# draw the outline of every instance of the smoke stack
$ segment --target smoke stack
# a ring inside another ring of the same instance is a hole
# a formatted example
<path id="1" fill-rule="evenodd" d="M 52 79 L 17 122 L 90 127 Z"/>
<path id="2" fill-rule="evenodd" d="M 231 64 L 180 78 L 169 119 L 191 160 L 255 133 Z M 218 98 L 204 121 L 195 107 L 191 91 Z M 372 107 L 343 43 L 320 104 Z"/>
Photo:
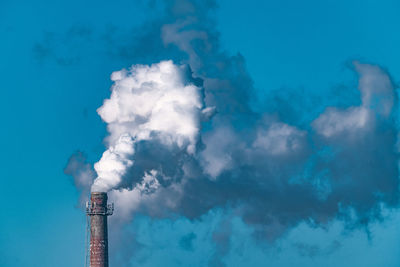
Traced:
<path id="1" fill-rule="evenodd" d="M 112 215 L 113 211 L 113 204 L 107 204 L 107 193 L 103 192 L 92 192 L 91 195 L 90 200 L 87 204 L 86 210 L 89 217 L 90 215 L 90 267 L 108 267 L 108 239 L 107 220 L 107 216 Z"/>

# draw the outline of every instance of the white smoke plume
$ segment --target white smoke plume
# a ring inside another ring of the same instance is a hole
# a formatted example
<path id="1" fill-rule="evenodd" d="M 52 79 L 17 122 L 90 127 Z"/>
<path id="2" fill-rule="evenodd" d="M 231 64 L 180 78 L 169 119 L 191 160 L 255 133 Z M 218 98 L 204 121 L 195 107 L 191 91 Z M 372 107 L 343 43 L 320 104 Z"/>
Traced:
<path id="1" fill-rule="evenodd" d="M 326 225 L 336 219 L 342 220 L 354 227 L 367 227 L 370 222 L 382 219 L 381 208 L 399 207 L 399 180 L 397 140 L 398 128 L 394 116 L 397 105 L 396 87 L 387 71 L 376 65 L 353 62 L 353 70 L 358 77 L 358 88 L 346 88 L 349 92 L 358 91 L 360 95 L 358 104 L 333 105 L 323 95 L 319 100 L 321 109 L 312 110 L 316 104 L 308 99 L 308 95 L 284 95 L 277 104 L 272 102 L 268 111 L 255 111 L 251 103 L 256 93 L 241 54 L 230 56 L 221 49 L 214 21 L 208 17 L 216 4 L 214 0 L 200 1 L 175 0 L 166 2 L 164 16 L 140 29 L 133 43 L 126 48 L 115 41 L 116 50 L 141 52 L 129 54 L 131 62 L 159 62 L 152 65 L 134 65 L 131 69 L 114 72 L 110 78 L 114 81 L 110 96 L 97 111 L 107 125 L 106 151 L 94 166 L 97 176 L 92 186 L 91 191 L 108 191 L 117 208 L 112 219 L 128 220 L 137 212 L 156 218 L 181 216 L 191 219 L 197 219 L 214 209 L 220 208 L 232 212 L 254 228 L 256 234 L 273 240 L 302 222 L 308 222 L 315 226 Z M 297 124 L 295 119 L 303 115 L 309 119 Z M 306 110 L 300 104 L 311 102 Z"/>
<path id="2" fill-rule="evenodd" d="M 95 180 L 91 191 L 108 191 L 118 186 L 129 168 L 134 164 L 133 156 L 135 152 L 135 143 L 146 140 L 156 140 L 162 144 L 170 147 L 177 146 L 180 150 L 185 151 L 189 154 L 194 154 L 198 140 L 201 118 L 208 116 L 212 109 L 204 107 L 202 88 L 195 85 L 191 79 L 189 71 L 186 66 L 175 66 L 172 61 L 164 61 L 150 66 L 138 65 L 132 66 L 131 70 L 123 70 L 112 73 L 111 79 L 115 82 L 111 89 L 111 97 L 105 100 L 103 105 L 98 109 L 98 113 L 107 124 L 107 128 L 110 134 L 107 140 L 108 148 L 103 154 L 100 160 L 94 166 L 98 176 Z"/>

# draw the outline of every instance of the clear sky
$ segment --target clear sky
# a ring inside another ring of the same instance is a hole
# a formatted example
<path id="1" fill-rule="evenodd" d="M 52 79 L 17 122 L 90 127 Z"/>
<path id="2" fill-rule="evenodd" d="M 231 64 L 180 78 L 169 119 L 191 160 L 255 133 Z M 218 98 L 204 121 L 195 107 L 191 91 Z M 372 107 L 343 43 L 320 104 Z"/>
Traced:
<path id="1" fill-rule="evenodd" d="M 103 139 L 106 135 L 106 126 L 95 111 L 110 94 L 110 74 L 114 71 L 139 63 L 149 63 L 144 55 L 138 60 L 130 46 L 140 25 L 157 19 L 161 11 L 156 0 L 150 8 L 144 1 L 125 0 L 105 1 L 84 0 L 54 1 L 0 0 L 0 60 L 2 129 L 0 133 L 1 161 L 0 197 L 2 208 L 0 223 L 0 266 L 9 267 L 83 266 L 85 251 L 85 214 L 77 206 L 79 195 L 70 178 L 63 171 L 71 154 L 78 150 L 83 151 L 91 162 L 98 161 L 104 149 Z M 259 99 L 276 89 L 327 98 L 331 97 L 332 88 L 356 84 L 356 79 L 347 66 L 354 59 L 378 65 L 388 71 L 395 82 L 400 81 L 400 37 L 398 33 L 400 2 L 393 0 L 353 0 L 327 1 L 309 0 L 257 1 L 221 0 L 214 14 L 222 48 L 226 53 L 243 55 Z M 400 213 L 396 210 L 387 210 L 387 220 L 371 225 L 369 235 L 358 229 L 343 234 L 343 224 L 338 221 L 331 222 L 326 229 L 313 228 L 302 222 L 283 236 L 273 245 L 253 238 L 250 227 L 237 218 L 232 218 L 229 246 L 214 245 L 215 236 L 209 232 L 224 220 L 218 208 L 207 213 L 199 220 L 191 221 L 185 218 L 159 220 L 139 215 L 129 227 L 137 239 L 119 241 L 135 253 L 118 256 L 126 259 L 126 266 L 221 266 L 322 266 L 400 266 Z M 343 98 L 335 101 L 343 106 L 357 103 L 353 92 L 342 94 Z M 260 101 L 254 109 L 269 110 Z M 317 109 L 306 116 L 322 111 Z M 332 103 L 327 100 L 323 106 Z"/>

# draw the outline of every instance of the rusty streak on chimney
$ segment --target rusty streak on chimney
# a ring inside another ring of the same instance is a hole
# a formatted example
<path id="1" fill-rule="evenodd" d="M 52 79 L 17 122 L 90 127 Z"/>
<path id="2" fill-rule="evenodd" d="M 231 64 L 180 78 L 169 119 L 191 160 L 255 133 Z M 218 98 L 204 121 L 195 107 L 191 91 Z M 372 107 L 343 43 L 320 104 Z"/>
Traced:
<path id="1" fill-rule="evenodd" d="M 112 215 L 113 211 L 113 204 L 107 204 L 107 193 L 103 192 L 92 192 L 91 195 L 90 200 L 87 204 L 87 209 L 86 207 L 87 214 L 90 218 L 90 267 L 108 267 L 108 239 L 107 220 L 107 216 Z"/>

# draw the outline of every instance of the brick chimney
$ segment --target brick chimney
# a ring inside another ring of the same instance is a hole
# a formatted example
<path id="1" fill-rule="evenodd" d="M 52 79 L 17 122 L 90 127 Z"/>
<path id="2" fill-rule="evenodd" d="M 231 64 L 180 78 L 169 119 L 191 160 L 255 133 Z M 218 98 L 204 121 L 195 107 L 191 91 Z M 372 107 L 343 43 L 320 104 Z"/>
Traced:
<path id="1" fill-rule="evenodd" d="M 107 216 L 112 215 L 113 211 L 113 204 L 107 204 L 107 193 L 103 192 L 92 192 L 91 195 L 90 200 L 87 204 L 86 211 L 88 216 L 90 216 L 90 267 L 108 267 L 108 237 L 107 220 Z"/>

